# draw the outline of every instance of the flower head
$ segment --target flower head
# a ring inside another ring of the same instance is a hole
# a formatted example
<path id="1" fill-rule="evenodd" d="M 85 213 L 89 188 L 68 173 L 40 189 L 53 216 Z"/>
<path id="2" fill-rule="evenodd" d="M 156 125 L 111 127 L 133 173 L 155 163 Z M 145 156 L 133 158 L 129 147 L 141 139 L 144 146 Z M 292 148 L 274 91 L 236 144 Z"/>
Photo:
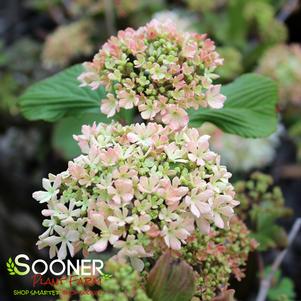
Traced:
<path id="1" fill-rule="evenodd" d="M 118 32 L 117 37 L 111 37 L 94 57 L 93 61 L 84 64 L 86 71 L 78 77 L 82 86 L 89 86 L 93 89 L 103 85 L 108 93 L 107 98 L 102 102 L 101 111 L 111 117 L 122 108 L 129 109 L 137 107 L 144 119 L 154 119 L 159 120 L 175 129 L 183 128 L 188 122 L 188 116 L 185 110 L 189 108 L 209 107 L 214 108 L 221 108 L 225 100 L 224 96 L 220 94 L 220 85 L 214 85 L 212 80 L 218 76 L 214 72 L 217 67 L 221 65 L 223 61 L 215 50 L 215 44 L 204 34 L 200 34 L 178 31 L 174 23 L 170 21 L 160 22 L 155 19 L 145 26 L 136 30 L 129 28 Z"/>
<path id="2" fill-rule="evenodd" d="M 43 224 L 48 228 L 40 238 L 39 244 L 40 248 L 49 246 L 52 255 L 58 252 L 60 257 L 64 257 L 68 248 L 72 255 L 75 251 L 74 244 L 81 247 L 85 252 L 89 251 L 103 252 L 111 245 L 119 250 L 117 257 L 129 259 L 138 270 L 144 267 L 141 258 L 151 256 L 158 244 L 163 244 L 167 248 L 179 250 L 197 230 L 207 234 L 213 225 L 222 228 L 227 228 L 234 213 L 233 208 L 239 203 L 234 198 L 233 188 L 229 181 L 230 176 L 225 167 L 221 166 L 219 156 L 209 150 L 209 136 L 203 136 L 195 129 L 184 128 L 181 132 L 176 132 L 170 128 L 154 123 L 123 126 L 117 123 L 88 126 L 83 126 L 83 134 L 75 137 L 81 147 L 83 154 L 69 163 L 69 169 L 57 176 L 50 175 L 49 180 L 43 180 L 45 191 L 33 194 L 37 200 L 47 203 L 48 208 L 42 212 L 46 219 Z"/>

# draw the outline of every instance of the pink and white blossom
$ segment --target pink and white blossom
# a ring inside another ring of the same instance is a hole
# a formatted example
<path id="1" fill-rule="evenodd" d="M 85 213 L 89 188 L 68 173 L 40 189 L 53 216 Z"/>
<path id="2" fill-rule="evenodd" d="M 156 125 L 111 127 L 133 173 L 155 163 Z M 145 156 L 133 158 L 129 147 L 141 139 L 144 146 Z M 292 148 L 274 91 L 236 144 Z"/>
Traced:
<path id="1" fill-rule="evenodd" d="M 199 34 L 177 30 L 177 25 L 170 20 L 159 21 L 155 19 L 136 30 L 129 28 L 119 31 L 116 37 L 112 37 L 108 40 L 94 57 L 92 62 L 84 63 L 85 72 L 78 78 L 82 86 L 88 86 L 92 89 L 97 89 L 101 84 L 105 87 L 108 97 L 101 106 L 101 111 L 110 117 L 117 113 L 120 108 L 130 109 L 137 107 L 143 119 L 154 119 L 159 120 L 177 130 L 185 127 L 188 123 L 188 117 L 185 110 L 189 108 L 197 109 L 201 107 L 221 108 L 225 100 L 224 96 L 220 94 L 220 85 L 213 85 L 213 80 L 217 78 L 215 71 L 223 62 L 216 51 L 214 42 L 207 38 L 206 34 Z"/>
<path id="2" fill-rule="evenodd" d="M 41 203 L 46 203 L 52 200 L 56 199 L 57 196 L 59 192 L 59 188 L 61 184 L 61 179 L 58 175 L 53 181 L 51 181 L 48 179 L 43 179 L 42 184 L 43 188 L 47 191 L 42 191 L 34 192 L 32 197 Z"/>
<path id="3" fill-rule="evenodd" d="M 114 186 L 110 186 L 108 189 L 108 194 L 112 195 L 112 199 L 116 204 L 127 203 L 131 201 L 134 195 L 134 191 L 132 181 L 129 179 L 118 179 L 114 181 Z"/>
<path id="4" fill-rule="evenodd" d="M 38 248 L 49 247 L 50 256 L 58 255 L 61 259 L 67 255 L 67 249 L 72 255 L 82 249 L 83 253 L 105 251 L 109 246 L 118 249 L 117 257 L 130 261 L 137 270 L 143 269 L 143 258 L 152 256 L 156 246 L 164 244 L 166 248 L 180 250 L 197 230 L 205 234 L 210 233 L 211 227 L 227 228 L 234 213 L 234 207 L 238 205 L 233 187 L 229 182 L 231 175 L 224 166 L 220 165 L 220 157 L 209 149 L 209 136 L 201 134 L 198 130 L 185 127 L 180 131 L 175 131 L 169 127 L 153 123 L 124 126 L 116 123 L 83 126 L 83 133 L 75 138 L 80 145 L 85 144 L 83 154 L 68 163 L 68 170 L 56 176 L 50 174 L 48 179 L 42 181 L 45 191 L 33 194 L 37 199 L 48 204 L 42 213 L 45 218 L 43 225 L 48 229 L 39 237 Z"/>
<path id="5" fill-rule="evenodd" d="M 90 223 L 95 227 L 101 231 L 100 238 L 100 239 L 90 246 L 88 250 L 90 251 L 101 252 L 105 251 L 107 247 L 109 242 L 113 245 L 119 238 L 119 237 L 116 226 L 111 224 L 108 226 L 105 221 L 103 216 L 101 214 L 93 213 L 90 217 Z"/>
<path id="6" fill-rule="evenodd" d="M 168 226 L 166 225 L 163 227 L 161 236 L 162 235 L 167 246 L 172 249 L 177 250 L 181 249 L 182 242 L 184 245 L 186 240 L 191 234 L 188 230 L 184 228 L 181 222 L 171 222 Z"/>

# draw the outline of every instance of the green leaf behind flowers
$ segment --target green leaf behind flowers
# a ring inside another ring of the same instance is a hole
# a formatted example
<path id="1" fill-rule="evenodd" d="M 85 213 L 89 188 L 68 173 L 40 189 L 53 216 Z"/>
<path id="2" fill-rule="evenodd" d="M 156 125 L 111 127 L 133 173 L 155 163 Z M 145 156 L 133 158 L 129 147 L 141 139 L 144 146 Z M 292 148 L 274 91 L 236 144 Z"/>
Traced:
<path id="1" fill-rule="evenodd" d="M 278 269 L 274 275 L 273 284 L 271 288 L 269 289 L 268 294 L 268 300 L 273 301 L 292 301 L 296 300 L 296 296 L 295 294 L 293 281 L 289 278 L 287 277 L 283 277 L 280 271 Z M 270 271 L 270 267 L 265 268 L 265 273 L 266 275 L 271 272 Z"/>
<path id="2" fill-rule="evenodd" d="M 227 100 L 225 104 L 224 108 L 218 110 L 214 109 L 200 109 L 196 111 L 190 110 L 190 125 L 198 127 L 203 123 L 207 121 L 212 122 L 226 132 L 239 135 L 244 137 L 255 138 L 269 136 L 276 128 L 277 121 L 275 108 L 277 100 L 277 91 L 276 84 L 271 80 L 263 76 L 255 74 L 246 74 L 222 88 L 222 92 L 227 96 Z M 93 113 L 100 114 L 100 100 L 106 97 L 105 89 L 102 87 L 94 91 L 88 87 L 80 88 L 77 78 L 83 70 L 82 65 L 75 65 L 47 79 L 41 81 L 28 88 L 20 98 L 19 103 L 21 111 L 26 118 L 30 120 L 35 120 L 56 121 L 65 117 L 82 115 L 88 113 Z M 126 120 L 128 124 L 133 121 L 133 111 L 128 113 L 123 111 L 114 118 L 116 119 L 120 118 Z"/>
<path id="3" fill-rule="evenodd" d="M 55 121 L 67 116 L 77 116 L 78 114 L 91 113 L 100 113 L 100 100 L 107 96 L 103 87 L 93 91 L 88 87 L 79 87 L 80 82 L 76 79 L 83 71 L 83 67 L 80 65 L 75 65 L 48 78 L 36 83 L 27 89 L 24 94 L 20 97 L 19 102 L 22 114 L 29 120 L 36 120 Z"/>
<path id="4" fill-rule="evenodd" d="M 254 74 L 245 74 L 240 77 L 230 84 L 226 85 L 222 88 L 222 93 L 228 97 L 222 109 L 200 109 L 196 111 L 190 110 L 189 113 L 191 126 L 198 127 L 207 121 L 213 123 L 225 132 L 248 138 L 256 138 L 269 136 L 276 130 L 277 120 L 276 106 L 277 100 L 277 86 L 272 80 L 260 75 Z"/>

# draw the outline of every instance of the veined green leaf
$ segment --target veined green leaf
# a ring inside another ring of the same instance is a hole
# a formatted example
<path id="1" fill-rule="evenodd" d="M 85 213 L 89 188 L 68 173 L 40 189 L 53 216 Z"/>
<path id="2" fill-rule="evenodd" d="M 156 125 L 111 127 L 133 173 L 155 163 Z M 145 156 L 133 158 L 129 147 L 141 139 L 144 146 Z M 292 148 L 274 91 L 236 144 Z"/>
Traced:
<path id="1" fill-rule="evenodd" d="M 55 121 L 65 116 L 69 116 L 86 113 L 98 113 L 100 110 L 100 100 L 107 96 L 103 87 L 101 87 L 94 92 L 88 87 L 80 88 L 77 78 L 83 71 L 83 67 L 80 65 L 75 65 L 71 67 L 37 83 L 28 88 L 19 100 L 21 111 L 26 118 L 30 120 L 36 120 Z"/>
<path id="2" fill-rule="evenodd" d="M 276 84 L 270 79 L 261 75 L 255 74 L 247 74 L 240 77 L 230 84 L 226 85 L 222 88 L 222 93 L 228 97 L 222 109 L 200 109 L 196 111 L 189 110 L 190 122 L 190 126 L 199 127 L 203 123 L 207 121 L 213 123 L 225 132 L 248 138 L 256 138 L 269 136 L 276 130 L 277 120 L 276 104 L 278 99 Z"/>
<path id="3" fill-rule="evenodd" d="M 232 83 L 227 85 L 222 88 L 222 92 L 227 96 L 227 100 L 223 109 L 216 110 L 212 109 L 200 109 L 197 111 L 189 110 L 190 125 L 195 126 L 199 126 L 206 121 L 212 122 L 226 132 L 250 138 L 264 137 L 270 135 L 276 128 L 277 121 L 275 107 L 277 100 L 277 91 L 276 84 L 271 80 L 258 74 L 248 74 L 242 76 Z M 23 115 L 30 120 L 38 120 L 55 121 L 68 116 L 76 116 L 88 113 L 93 113 L 100 114 L 99 108 L 101 99 L 105 98 L 105 90 L 101 86 L 98 90 L 93 91 L 89 88 L 80 88 L 77 79 L 78 76 L 83 70 L 81 65 L 76 65 L 61 72 L 30 87 L 20 98 L 20 105 Z M 120 116 L 117 114 L 115 119 L 119 117 L 128 123 L 131 123 L 133 119 L 133 112 L 127 112 Z"/>

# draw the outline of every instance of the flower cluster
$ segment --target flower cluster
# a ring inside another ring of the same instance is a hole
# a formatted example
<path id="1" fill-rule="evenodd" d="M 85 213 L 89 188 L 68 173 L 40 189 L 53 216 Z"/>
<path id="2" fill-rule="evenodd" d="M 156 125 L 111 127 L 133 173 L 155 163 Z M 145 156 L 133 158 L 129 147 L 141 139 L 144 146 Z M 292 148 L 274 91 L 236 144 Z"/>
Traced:
<path id="1" fill-rule="evenodd" d="M 143 119 L 156 120 L 168 125 L 173 129 L 183 128 L 188 122 L 188 116 L 185 110 L 189 108 L 197 109 L 201 107 L 222 108 L 226 97 L 220 94 L 220 85 L 214 85 L 212 80 L 218 77 L 214 72 L 217 66 L 221 65 L 223 61 L 215 50 L 214 42 L 207 38 L 205 34 L 185 33 L 176 30 L 176 25 L 169 21 L 162 23 L 154 19 L 145 26 L 135 30 L 131 28 L 118 32 L 118 37 L 112 36 L 94 57 L 93 61 L 84 63 L 85 71 L 79 77 L 82 86 L 89 86 L 93 89 L 97 89 L 102 84 L 107 90 L 107 98 L 101 103 L 101 111 L 109 117 L 115 115 L 121 108 L 130 109 L 137 107 Z"/>
<path id="2" fill-rule="evenodd" d="M 68 170 L 56 176 L 52 175 L 42 181 L 45 191 L 34 192 L 33 197 L 41 203 L 47 203 L 48 207 L 41 213 L 48 218 L 42 224 L 48 228 L 40 237 L 38 244 L 39 248 L 50 247 L 50 257 L 57 253 L 59 258 L 64 258 L 67 254 L 67 247 L 72 255 L 78 250 L 101 252 L 106 250 L 110 244 L 119 251 L 117 257 L 130 260 L 137 270 L 143 269 L 143 262 L 141 258 L 152 256 L 153 245 L 160 241 L 172 250 L 180 250 L 194 232 L 209 233 L 212 224 L 220 228 L 228 228 L 230 220 L 234 213 L 233 208 L 240 203 L 235 200 L 233 186 L 228 182 L 231 175 L 220 163 L 220 157 L 209 149 L 209 136 L 199 134 L 198 130 L 186 128 L 179 132 L 155 123 L 122 126 L 116 122 L 109 125 L 103 124 L 82 127 L 82 135 L 74 136 L 84 154 L 69 162 Z"/>
<path id="3" fill-rule="evenodd" d="M 266 52 L 260 61 L 259 66 L 257 71 L 260 73 L 270 77 L 275 80 L 278 84 L 280 89 L 280 99 L 284 105 L 285 103 L 291 102 L 296 105 L 301 105 L 301 88 L 300 84 L 301 78 L 301 47 L 297 44 L 286 45 L 282 44 L 274 47 L 266 51 Z"/>
<path id="4" fill-rule="evenodd" d="M 244 276 L 244 271 L 249 253 L 255 250 L 257 246 L 256 241 L 250 237 L 250 233 L 244 223 L 236 218 L 231 219 L 231 228 L 227 230 L 220 230 L 215 227 L 209 234 L 204 235 L 198 232 L 189 238 L 186 246 L 182 248 L 180 252 L 173 254 L 173 257 L 185 259 L 194 270 L 196 285 L 196 290 L 192 301 L 207 301 L 220 300 L 220 296 L 224 293 L 229 293 L 228 289 L 230 277 L 233 276 L 240 281 Z M 129 264 L 117 262 L 112 257 L 105 265 L 105 277 L 101 276 L 100 284 L 92 281 L 77 281 L 74 276 L 71 287 L 69 279 L 54 286 L 59 292 L 61 299 L 57 301 L 67 301 L 71 300 L 71 296 L 76 296 L 75 291 L 79 296 L 82 291 L 88 291 L 94 285 L 93 291 L 98 290 L 102 300 L 151 301 L 152 299 L 148 297 L 145 288 L 150 280 L 148 272 L 153 271 L 153 267 L 149 263 L 146 270 L 138 274 Z M 165 248 L 158 250 L 154 257 L 157 259 L 165 252 Z M 94 301 L 97 297 L 95 293 L 95 297 L 91 296 L 86 296 L 87 301 Z M 87 277 L 91 278 L 93 275 Z"/>
<path id="5" fill-rule="evenodd" d="M 231 275 L 240 281 L 244 276 L 244 270 L 250 251 L 254 251 L 257 246 L 257 242 L 250 237 L 250 233 L 244 223 L 235 217 L 231 221 L 231 226 L 229 230 L 214 229 L 209 235 L 203 235 L 197 232 L 190 238 L 188 243 L 181 251 L 181 256 L 193 267 L 197 274 L 196 279 L 197 285 L 194 301 L 210 301 L 228 288 Z"/>
<path id="6" fill-rule="evenodd" d="M 80 55 L 88 55 L 92 52 L 93 48 L 90 38 L 89 22 L 85 21 L 78 21 L 80 22 L 75 22 L 68 25 L 64 25 L 59 27 L 51 34 L 47 38 L 43 48 L 42 57 L 43 64 L 48 68 L 59 67 L 63 67 L 67 65 L 72 59 Z"/>
<path id="7" fill-rule="evenodd" d="M 238 181 L 235 185 L 235 189 L 237 193 L 237 197 L 240 201 L 240 205 L 237 212 L 240 217 L 248 223 L 249 229 L 253 232 L 253 236 L 259 243 L 259 249 L 264 252 L 268 249 L 278 247 L 286 247 L 287 243 L 287 236 L 284 228 L 278 225 L 277 224 L 277 220 L 287 218 L 292 215 L 292 210 L 285 206 L 285 201 L 280 187 L 274 185 L 274 181 L 271 176 L 259 172 L 255 172 L 251 174 L 249 179 L 245 181 Z"/>
<path id="8" fill-rule="evenodd" d="M 209 133 L 211 137 L 211 148 L 220 154 L 222 159 L 222 164 L 224 164 L 233 172 L 247 172 L 253 169 L 267 166 L 274 160 L 276 153 L 276 149 L 280 142 L 280 136 L 283 130 L 283 129 L 280 125 L 277 132 L 266 138 L 248 139 L 234 135 L 224 133 L 214 125 L 206 122 L 199 130 L 203 133 Z"/>

